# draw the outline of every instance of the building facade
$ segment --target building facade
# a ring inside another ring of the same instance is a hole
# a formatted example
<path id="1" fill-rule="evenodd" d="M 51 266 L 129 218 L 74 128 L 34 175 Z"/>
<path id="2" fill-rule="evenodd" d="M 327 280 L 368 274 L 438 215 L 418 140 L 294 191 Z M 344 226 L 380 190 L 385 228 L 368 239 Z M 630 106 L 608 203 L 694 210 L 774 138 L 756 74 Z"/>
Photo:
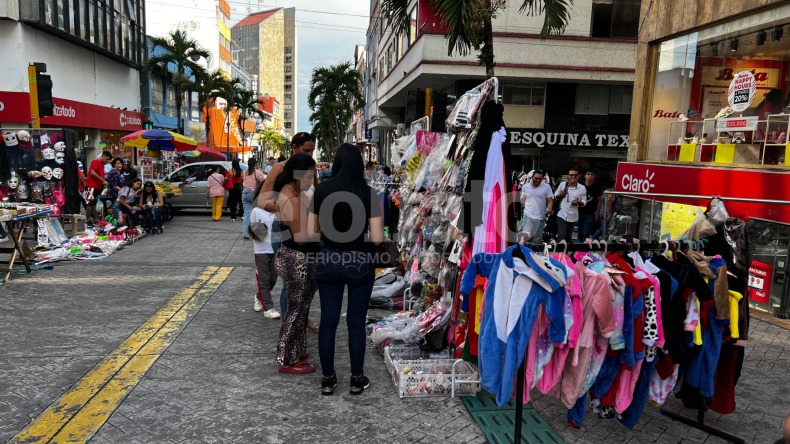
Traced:
<path id="1" fill-rule="evenodd" d="M 283 114 L 283 128 L 289 137 L 296 132 L 297 112 L 297 93 L 296 89 L 297 79 L 297 49 L 295 15 L 295 8 L 277 8 L 248 15 L 232 27 L 232 39 L 239 47 L 238 64 L 253 76 L 257 75 L 257 87 L 260 94 L 276 98 L 282 102 Z"/>
<path id="2" fill-rule="evenodd" d="M 44 63 L 53 83 L 54 115 L 40 119 L 41 128 L 68 128 L 77 132 L 79 141 L 77 147 L 78 155 L 84 159 L 93 158 L 100 151 L 107 149 L 117 156 L 132 157 L 132 152 L 126 152 L 120 142 L 122 136 L 142 128 L 144 118 L 141 102 L 140 72 L 145 56 L 145 4 L 140 0 L 105 2 L 78 2 L 62 0 L 35 2 L 24 0 L 1 0 L 0 5 L 0 54 L 5 62 L 0 67 L 0 128 L 27 128 L 32 126 L 28 65 L 32 63 Z"/>
<path id="3" fill-rule="evenodd" d="M 520 14 L 517 8 L 504 8 L 493 21 L 495 73 L 500 82 L 499 94 L 505 107 L 505 121 L 510 131 L 511 144 L 519 169 L 544 168 L 556 173 L 563 173 L 572 165 L 590 166 L 607 175 L 614 175 L 617 161 L 625 159 L 628 145 L 622 141 L 630 126 L 631 92 L 634 77 L 635 53 L 640 1 L 635 0 L 582 0 L 574 2 L 570 21 L 563 35 L 541 40 L 538 35 L 544 17 Z M 373 0 L 367 41 L 368 57 L 366 83 L 368 129 L 386 163 L 388 146 L 398 123 L 408 124 L 424 115 L 424 93 L 427 87 L 432 90 L 433 129 L 441 131 L 446 109 L 452 106 L 455 98 L 485 80 L 485 68 L 478 64 L 475 52 L 466 55 L 448 54 L 446 32 L 428 0 L 411 0 L 408 4 L 410 23 L 408 32 L 396 32 L 380 15 L 378 2 Z"/>
<path id="4" fill-rule="evenodd" d="M 353 113 L 352 119 L 346 132 L 346 142 L 358 145 L 363 151 L 363 155 L 366 160 L 375 160 L 375 151 L 370 144 L 366 134 L 365 113 L 364 107 Z M 367 62 L 367 53 L 364 45 L 355 45 L 354 57 L 355 69 L 360 73 L 360 77 L 364 79 Z M 360 86 L 360 93 L 365 97 L 364 82 Z M 352 102 L 352 106 L 357 105 Z"/>
<path id="5" fill-rule="evenodd" d="M 644 210 L 640 221 L 655 221 L 665 201 L 705 208 L 711 196 L 722 196 L 730 215 L 747 219 L 746 230 L 750 238 L 749 257 L 740 265 L 748 269 L 750 305 L 790 319 L 790 284 L 786 278 L 790 245 L 790 202 L 786 191 L 790 183 L 790 145 L 786 139 L 790 129 L 790 35 L 783 34 L 790 29 L 790 5 L 787 1 L 764 0 L 746 0 L 728 3 L 725 9 L 720 2 L 709 0 L 690 2 L 667 0 L 659 3 L 643 2 L 641 13 L 634 92 L 628 161 L 620 164 L 615 184 L 617 191 L 635 193 L 643 198 L 659 200 L 659 205 L 650 205 L 652 218 Z M 656 232 L 650 225 L 641 222 L 640 231 Z M 672 11 L 685 11 L 679 15 Z"/>

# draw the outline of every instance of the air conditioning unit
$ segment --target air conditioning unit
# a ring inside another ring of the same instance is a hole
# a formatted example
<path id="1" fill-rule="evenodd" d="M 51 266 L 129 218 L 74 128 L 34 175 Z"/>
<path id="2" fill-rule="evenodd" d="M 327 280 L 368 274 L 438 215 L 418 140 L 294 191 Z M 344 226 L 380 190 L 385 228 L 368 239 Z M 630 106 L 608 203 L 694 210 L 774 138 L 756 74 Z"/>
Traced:
<path id="1" fill-rule="evenodd" d="M 396 135 L 397 137 L 401 137 L 405 134 L 405 130 L 406 126 L 404 123 L 400 123 L 396 125 Z"/>

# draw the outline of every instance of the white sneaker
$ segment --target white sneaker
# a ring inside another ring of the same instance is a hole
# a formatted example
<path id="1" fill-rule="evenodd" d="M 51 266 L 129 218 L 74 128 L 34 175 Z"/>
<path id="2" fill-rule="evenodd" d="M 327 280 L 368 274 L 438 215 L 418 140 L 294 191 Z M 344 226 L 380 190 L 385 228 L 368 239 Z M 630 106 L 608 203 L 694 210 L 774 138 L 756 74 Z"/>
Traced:
<path id="1" fill-rule="evenodd" d="M 263 311 L 263 306 L 261 302 L 257 297 L 257 294 L 254 299 L 254 310 L 255 312 L 259 312 Z"/>
<path id="2" fill-rule="evenodd" d="M 264 316 L 270 319 L 279 319 L 281 316 L 279 312 L 274 309 L 269 309 L 263 313 Z"/>

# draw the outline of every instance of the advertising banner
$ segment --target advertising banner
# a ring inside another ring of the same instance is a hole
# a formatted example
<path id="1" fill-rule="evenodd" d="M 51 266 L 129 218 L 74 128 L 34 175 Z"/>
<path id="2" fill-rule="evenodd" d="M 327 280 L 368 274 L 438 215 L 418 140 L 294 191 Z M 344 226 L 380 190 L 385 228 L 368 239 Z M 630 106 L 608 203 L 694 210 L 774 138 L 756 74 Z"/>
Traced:
<path id="1" fill-rule="evenodd" d="M 748 284 L 749 298 L 756 302 L 764 304 L 769 304 L 770 300 L 771 288 L 773 276 L 773 266 L 759 261 L 752 261 L 748 270 Z"/>

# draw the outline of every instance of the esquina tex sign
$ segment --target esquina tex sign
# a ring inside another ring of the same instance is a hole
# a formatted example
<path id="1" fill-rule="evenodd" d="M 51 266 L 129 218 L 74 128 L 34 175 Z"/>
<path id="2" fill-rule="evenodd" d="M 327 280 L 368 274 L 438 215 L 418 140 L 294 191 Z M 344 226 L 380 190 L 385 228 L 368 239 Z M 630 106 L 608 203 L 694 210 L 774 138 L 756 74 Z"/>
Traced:
<path id="1" fill-rule="evenodd" d="M 571 131 L 555 132 L 542 129 L 517 129 L 509 129 L 509 136 L 511 144 L 526 147 L 535 148 L 554 147 L 577 148 L 622 149 L 627 149 L 629 140 L 628 135 L 615 133 L 587 131 Z"/>

